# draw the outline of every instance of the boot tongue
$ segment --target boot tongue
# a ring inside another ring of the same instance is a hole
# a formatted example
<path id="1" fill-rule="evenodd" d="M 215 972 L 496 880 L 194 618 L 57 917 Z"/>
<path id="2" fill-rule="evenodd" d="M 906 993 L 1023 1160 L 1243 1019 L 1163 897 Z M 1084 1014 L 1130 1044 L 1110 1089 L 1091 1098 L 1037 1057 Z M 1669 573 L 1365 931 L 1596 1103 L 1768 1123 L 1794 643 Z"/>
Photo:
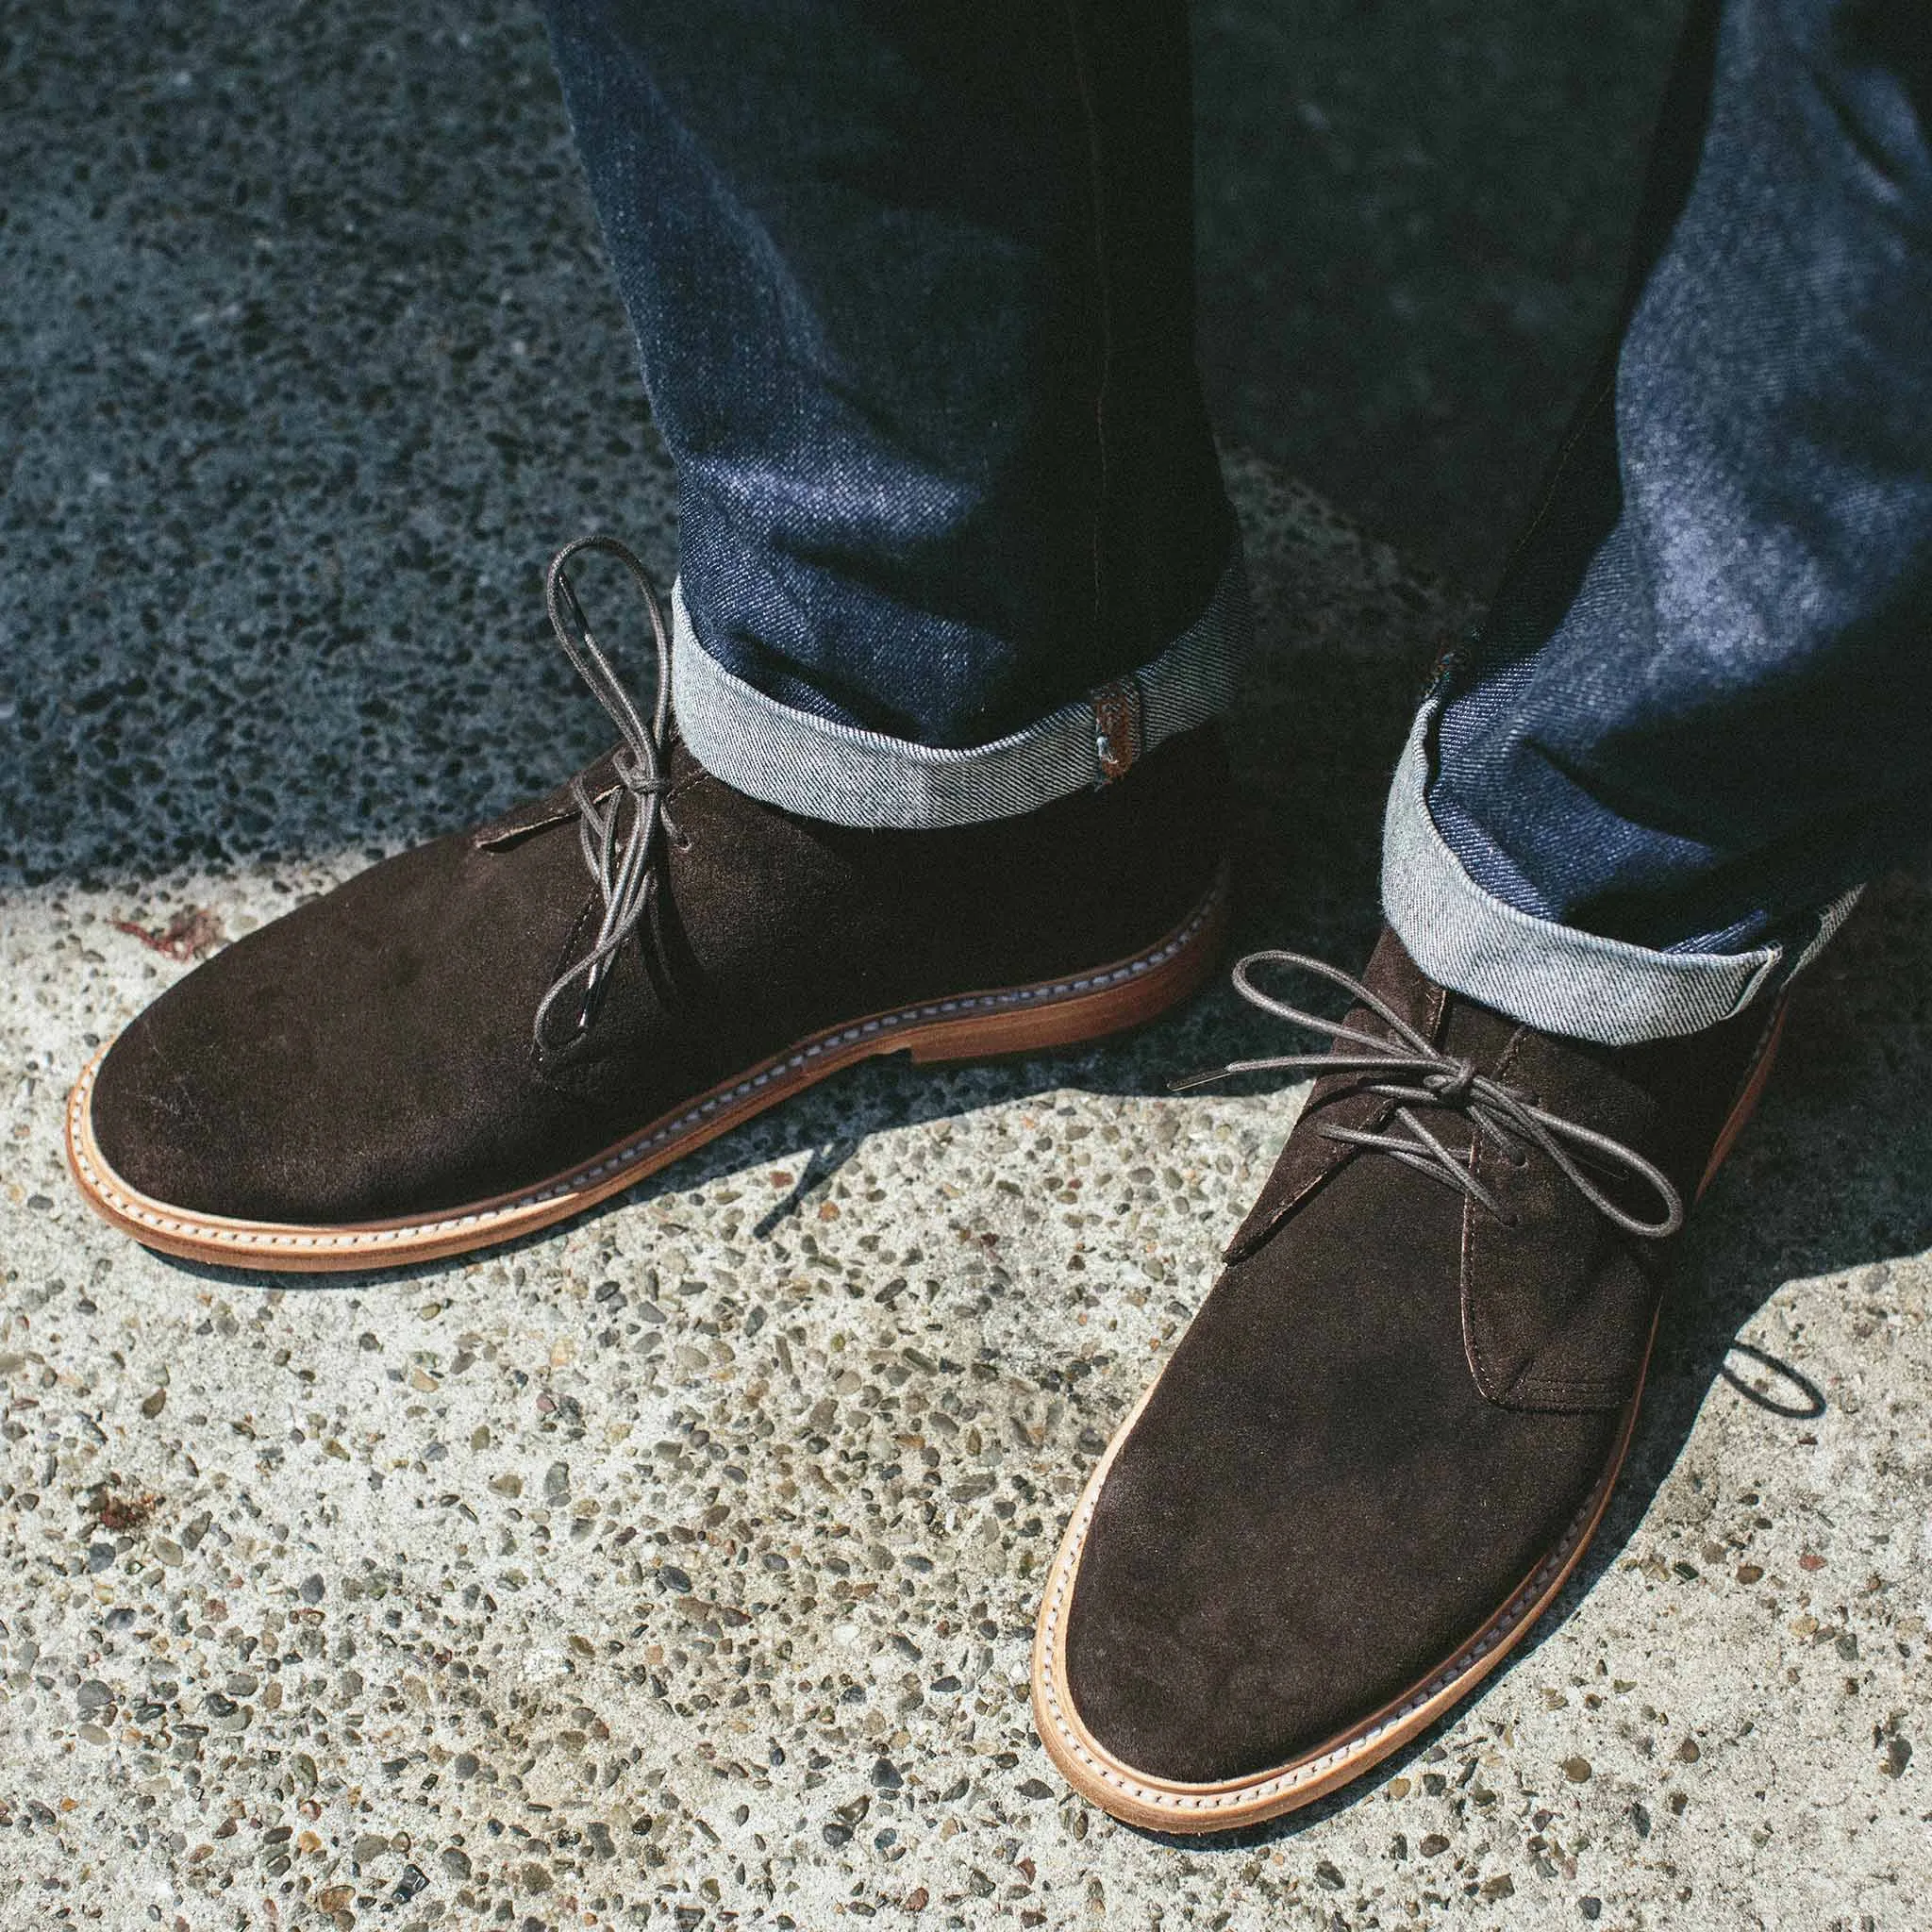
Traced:
<path id="1" fill-rule="evenodd" d="M 1253 1209 L 1227 1247 L 1224 1259 L 1237 1262 L 1262 1245 L 1296 1206 L 1349 1158 L 1354 1150 L 1314 1130 L 1318 1120 L 1372 1132 L 1393 1112 L 1393 1102 L 1363 1091 L 1364 1075 L 1349 1074 L 1320 1077 Z M 1392 929 L 1385 926 L 1361 979 L 1363 985 L 1426 1039 L 1438 1042 L 1447 1012 L 1462 1007 L 1425 975 L 1412 960 Z M 1355 1032 L 1389 1039 L 1391 1031 L 1381 1016 L 1363 1004 L 1350 1009 L 1345 1024 Z M 1348 1051 L 1345 1042 L 1336 1042 L 1337 1053 Z"/>

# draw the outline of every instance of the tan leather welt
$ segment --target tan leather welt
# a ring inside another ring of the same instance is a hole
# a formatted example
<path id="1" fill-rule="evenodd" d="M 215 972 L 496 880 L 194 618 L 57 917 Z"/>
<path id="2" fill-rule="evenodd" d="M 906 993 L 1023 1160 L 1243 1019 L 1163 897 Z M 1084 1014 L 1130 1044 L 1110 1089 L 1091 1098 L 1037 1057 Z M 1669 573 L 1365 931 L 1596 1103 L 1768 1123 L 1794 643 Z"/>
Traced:
<path id="1" fill-rule="evenodd" d="M 1068 1685 L 1066 1657 L 1067 1621 L 1088 1525 L 1110 1465 L 1152 1392 L 1152 1384 L 1115 1437 L 1084 1491 L 1048 1576 L 1036 1630 L 1031 1675 L 1035 1725 L 1052 1761 L 1073 1789 L 1115 1817 L 1142 1828 L 1189 1835 L 1232 1830 L 1297 1810 L 1360 1775 L 1422 1732 L 1470 1693 L 1492 1672 L 1559 1593 L 1598 1527 L 1627 1450 L 1638 1407 L 1633 1398 L 1611 1461 L 1563 1538 L 1480 1630 L 1418 1685 L 1308 1754 L 1263 1773 L 1215 1784 L 1186 1784 L 1142 1773 L 1108 1753 L 1082 1722 Z"/>

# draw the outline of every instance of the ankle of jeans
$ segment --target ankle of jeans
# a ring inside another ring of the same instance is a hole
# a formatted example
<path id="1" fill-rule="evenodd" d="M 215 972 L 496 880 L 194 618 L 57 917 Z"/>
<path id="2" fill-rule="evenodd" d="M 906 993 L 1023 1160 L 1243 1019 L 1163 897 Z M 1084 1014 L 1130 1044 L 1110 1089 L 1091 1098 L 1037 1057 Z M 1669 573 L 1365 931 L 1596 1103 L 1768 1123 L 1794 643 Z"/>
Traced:
<path id="1" fill-rule="evenodd" d="M 678 728 L 698 762 L 726 785 L 759 801 L 829 823 L 869 828 L 934 829 L 1016 816 L 1126 774 L 1138 758 L 1170 737 L 1201 725 L 1230 708 L 1252 641 L 1252 619 L 1242 558 L 1237 544 L 1205 608 L 1191 625 L 1152 661 L 1008 736 L 977 746 L 941 749 L 823 719 L 774 700 L 729 672 L 698 641 L 679 587 L 674 585 L 673 695 Z"/>
<path id="2" fill-rule="evenodd" d="M 1426 807 L 1431 736 L 1439 703 L 1432 698 L 1421 709 L 1395 775 L 1385 822 L 1382 885 L 1386 918 L 1416 963 L 1437 983 L 1545 1032 L 1607 1045 L 1626 1045 L 1694 1033 L 1725 1021 L 1788 983 L 1816 957 L 1847 919 L 1863 888 L 1855 889 L 1815 913 L 1812 928 L 1799 943 L 1772 943 L 1735 953 L 1667 953 L 1591 934 L 1518 910 L 1478 886 L 1441 834 Z"/>

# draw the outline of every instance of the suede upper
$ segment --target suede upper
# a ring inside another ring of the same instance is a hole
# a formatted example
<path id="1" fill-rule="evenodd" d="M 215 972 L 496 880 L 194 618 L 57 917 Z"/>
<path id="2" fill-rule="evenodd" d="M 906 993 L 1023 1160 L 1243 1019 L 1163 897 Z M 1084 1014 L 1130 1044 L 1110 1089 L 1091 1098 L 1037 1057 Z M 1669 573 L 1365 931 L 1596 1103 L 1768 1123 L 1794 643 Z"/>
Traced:
<path id="1" fill-rule="evenodd" d="M 531 1024 L 546 988 L 587 950 L 600 908 L 579 848 L 575 809 L 565 791 L 472 833 L 444 838 L 384 862 L 230 946 L 164 993 L 119 1037 L 98 1070 L 92 1118 L 99 1148 L 122 1178 L 152 1198 L 198 1212 L 270 1222 L 341 1224 L 453 1208 L 542 1182 L 814 1031 L 925 999 L 1014 986 L 1102 965 L 1143 948 L 1183 920 L 1211 884 L 1222 853 L 1224 764 L 1211 728 L 1171 741 L 1113 787 L 1080 793 L 1028 816 L 934 833 L 850 830 L 758 805 L 710 777 L 675 742 L 656 908 L 619 957 L 580 1036 L 565 1025 L 538 1052 Z"/>
<path id="2" fill-rule="evenodd" d="M 1113 1462 L 1086 1537 L 1068 1618 L 1068 1688 L 1082 1721 L 1102 1745 L 1139 1774 L 1194 1784 L 1233 1779 L 1281 1768 L 1361 1724 L 1446 1662 L 1557 1547 L 1612 1463 L 1647 1352 L 1667 1244 L 1622 1234 L 1535 1148 L 1512 1158 L 1479 1141 L 1479 1173 L 1501 1214 L 1392 1158 L 1324 1139 L 1324 1121 L 1372 1129 L 1393 1111 L 1354 1074 L 1320 1081 L 1215 1284 Z M 1365 982 L 1442 1048 L 1536 1095 L 1542 1107 L 1623 1141 L 1661 1166 L 1688 1200 L 1760 1041 L 1766 1016 L 1753 1013 L 1696 1039 L 1626 1050 L 1591 1048 L 1541 1035 L 1432 985 L 1386 932 Z M 1474 1139 L 1465 1115 L 1446 1107 L 1420 1110 L 1425 1126 L 1461 1158 Z M 1379 1019 L 1357 1008 L 1349 1024 L 1386 1036 Z"/>

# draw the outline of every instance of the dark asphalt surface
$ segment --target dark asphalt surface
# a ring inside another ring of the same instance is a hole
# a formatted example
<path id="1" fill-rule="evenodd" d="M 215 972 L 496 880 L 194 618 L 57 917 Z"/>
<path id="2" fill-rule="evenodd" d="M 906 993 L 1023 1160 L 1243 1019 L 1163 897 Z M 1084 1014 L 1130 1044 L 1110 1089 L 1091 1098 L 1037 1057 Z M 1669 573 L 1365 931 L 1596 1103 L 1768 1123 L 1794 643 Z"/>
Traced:
<path id="1" fill-rule="evenodd" d="M 1610 323 L 1652 125 L 1684 9 L 1679 0 L 1210 0 L 1195 10 L 1202 357 L 1222 437 L 1274 459 L 1413 558 L 1474 590 L 1486 590 Z"/>

